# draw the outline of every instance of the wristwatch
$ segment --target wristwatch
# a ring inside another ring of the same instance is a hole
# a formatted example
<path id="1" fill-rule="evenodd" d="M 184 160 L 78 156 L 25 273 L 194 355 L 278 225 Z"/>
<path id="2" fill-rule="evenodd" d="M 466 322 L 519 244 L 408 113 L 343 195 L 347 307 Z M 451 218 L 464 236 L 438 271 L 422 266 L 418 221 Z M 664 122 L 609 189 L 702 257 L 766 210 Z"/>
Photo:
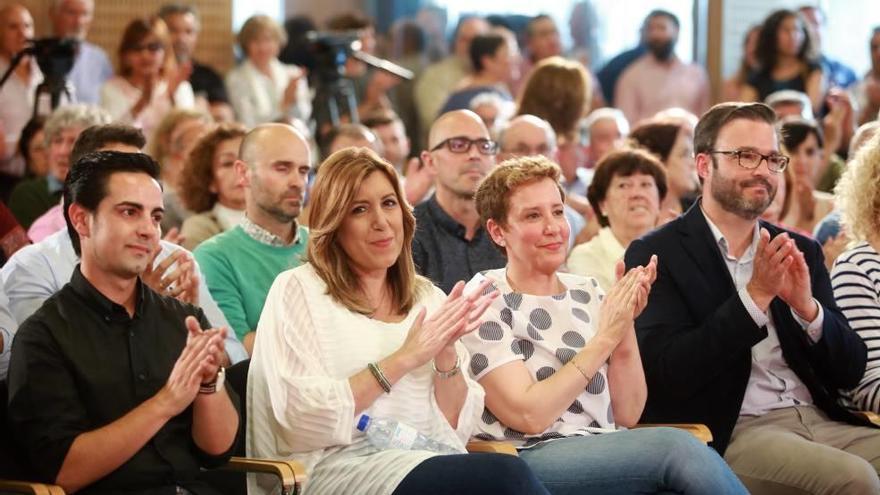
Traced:
<path id="1" fill-rule="evenodd" d="M 218 370 L 217 374 L 215 378 L 212 382 L 208 383 L 203 383 L 200 385 L 199 394 L 211 394 L 215 393 L 223 387 L 225 379 L 225 368 L 221 366 Z"/>

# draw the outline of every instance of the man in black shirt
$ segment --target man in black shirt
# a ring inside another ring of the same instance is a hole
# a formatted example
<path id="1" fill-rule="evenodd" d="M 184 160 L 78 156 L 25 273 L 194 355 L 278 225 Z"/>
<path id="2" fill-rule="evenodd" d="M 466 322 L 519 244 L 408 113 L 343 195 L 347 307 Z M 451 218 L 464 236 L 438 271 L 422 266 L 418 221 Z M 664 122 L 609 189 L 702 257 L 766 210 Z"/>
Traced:
<path id="1" fill-rule="evenodd" d="M 232 111 L 223 80 L 211 67 L 199 63 L 192 58 L 201 26 L 196 9 L 190 5 L 179 3 L 171 3 L 163 6 L 159 12 L 159 16 L 166 24 L 168 28 L 176 58 L 182 70 L 192 70 L 188 79 L 197 98 L 207 100 L 211 115 L 215 117 L 217 121 L 232 117 Z"/>
<path id="2" fill-rule="evenodd" d="M 20 326 L 13 345 L 9 377 L 9 415 L 12 428 L 36 474 L 44 481 L 61 485 L 66 491 L 88 493 L 206 493 L 207 489 L 194 480 L 201 467 L 225 463 L 235 442 L 239 421 L 237 409 L 222 384 L 221 360 L 226 329 L 200 330 L 209 324 L 200 309 L 154 292 L 139 279 L 158 243 L 163 206 L 157 164 L 145 154 L 106 151 L 86 155 L 72 167 L 65 185 L 65 215 L 70 233 L 79 239 L 80 263 L 69 282 Z"/>
<path id="3" fill-rule="evenodd" d="M 481 226 L 473 197 L 480 182 L 493 168 L 498 148 L 480 117 L 470 110 L 456 110 L 442 115 L 433 124 L 428 137 L 429 149 L 421 152 L 421 160 L 436 177 L 436 191 L 430 198 L 416 207 L 414 211 L 418 226 L 413 240 L 413 258 L 419 272 L 448 293 L 459 280 L 467 281 L 478 272 L 505 266 L 506 260 Z"/>

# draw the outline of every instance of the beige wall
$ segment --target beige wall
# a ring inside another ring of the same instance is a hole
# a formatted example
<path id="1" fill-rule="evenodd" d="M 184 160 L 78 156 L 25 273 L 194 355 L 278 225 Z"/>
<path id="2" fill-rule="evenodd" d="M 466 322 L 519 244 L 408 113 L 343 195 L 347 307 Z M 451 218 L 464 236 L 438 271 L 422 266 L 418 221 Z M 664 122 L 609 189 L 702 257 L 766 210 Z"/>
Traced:
<path id="1" fill-rule="evenodd" d="M 306 15 L 312 18 L 320 29 L 324 27 L 325 21 L 336 14 L 353 10 L 362 12 L 364 8 L 366 0 L 323 0 L 317 1 L 285 0 L 285 10 L 287 18 L 297 15 Z"/>
<path id="2" fill-rule="evenodd" d="M 195 56 L 201 62 L 215 67 L 219 71 L 224 72 L 233 66 L 233 56 L 232 47 L 235 39 L 231 32 L 232 16 L 232 0 L 188 0 L 199 9 L 202 22 L 202 30 Z M 88 39 L 104 49 L 115 63 L 118 44 L 122 32 L 130 20 L 138 16 L 148 16 L 153 14 L 168 0 L 95 0 L 95 15 Z M 48 17 L 48 10 L 51 0 L 21 0 L 20 2 L 28 8 L 34 18 L 36 27 L 36 35 L 40 37 L 52 35 Z"/>

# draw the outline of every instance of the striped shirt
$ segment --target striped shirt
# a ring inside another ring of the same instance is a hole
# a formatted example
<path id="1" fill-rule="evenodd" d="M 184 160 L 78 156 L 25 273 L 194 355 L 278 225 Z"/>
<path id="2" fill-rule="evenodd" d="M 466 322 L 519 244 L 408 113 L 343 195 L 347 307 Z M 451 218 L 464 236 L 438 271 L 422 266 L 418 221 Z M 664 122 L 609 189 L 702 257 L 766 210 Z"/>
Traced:
<path id="1" fill-rule="evenodd" d="M 836 301 L 851 326 L 863 340 L 867 346 L 868 356 L 865 374 L 857 387 L 844 395 L 848 406 L 860 410 L 880 411 L 880 254 L 865 241 L 841 254 L 837 259 L 832 270 L 831 279 Z"/>

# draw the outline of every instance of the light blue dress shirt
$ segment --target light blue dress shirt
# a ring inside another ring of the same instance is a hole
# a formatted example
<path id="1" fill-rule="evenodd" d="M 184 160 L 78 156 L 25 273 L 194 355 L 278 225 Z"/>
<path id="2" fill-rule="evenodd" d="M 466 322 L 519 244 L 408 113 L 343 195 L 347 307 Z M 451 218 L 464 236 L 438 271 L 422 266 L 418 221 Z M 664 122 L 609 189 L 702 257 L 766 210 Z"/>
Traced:
<path id="1" fill-rule="evenodd" d="M 0 380 L 6 380 L 8 369 L 13 336 L 17 328 L 17 325 L 9 310 L 8 298 L 0 286 L 0 335 L 3 341 L 2 346 L 2 351 L 0 351 Z"/>
<path id="2" fill-rule="evenodd" d="M 51 296 L 59 290 L 69 281 L 79 260 L 75 253 L 68 232 L 64 229 L 47 237 L 41 242 L 22 248 L 11 257 L 0 271 L 0 281 L 9 300 L 9 307 L 14 318 L 19 324 L 32 314 Z M 200 281 L 199 290 L 199 304 L 212 326 L 230 328 L 228 322 L 212 297 L 197 262 L 194 268 Z M 227 333 L 225 348 L 232 364 L 248 358 L 247 353 L 231 328 Z M 157 264 L 175 251 L 185 249 L 172 243 L 160 240 L 162 249 L 154 264 Z M 187 252 L 193 260 L 192 254 Z"/>
<path id="3" fill-rule="evenodd" d="M 97 46 L 86 41 L 82 41 L 72 69 L 67 78 L 73 85 L 75 89 L 75 98 L 77 102 L 95 105 L 100 105 L 100 89 L 103 85 L 113 74 L 113 68 L 104 50 Z"/>

